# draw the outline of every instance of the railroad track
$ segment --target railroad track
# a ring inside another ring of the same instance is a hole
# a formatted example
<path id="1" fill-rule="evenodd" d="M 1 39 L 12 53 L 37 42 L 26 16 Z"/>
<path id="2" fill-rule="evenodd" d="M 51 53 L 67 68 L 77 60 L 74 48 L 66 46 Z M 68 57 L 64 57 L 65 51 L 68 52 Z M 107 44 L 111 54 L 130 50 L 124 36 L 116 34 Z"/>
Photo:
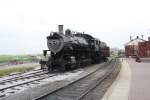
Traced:
<path id="1" fill-rule="evenodd" d="M 11 76 L 6 76 L 1 78 L 0 80 L 0 84 L 4 84 L 9 82 L 16 81 L 20 79 L 24 79 L 29 78 L 33 76 L 34 78 L 35 75 L 39 75 L 43 73 L 46 73 L 41 70 L 35 70 L 30 72 L 19 74 L 18 74 Z"/>
<path id="2" fill-rule="evenodd" d="M 24 77 L 33 75 L 44 71 L 40 70 L 39 68 L 38 70 L 34 70 L 29 72 L 24 73 L 26 72 L 22 73 L 18 73 L 11 75 L 5 76 L 1 78 L 0 79 L 0 83 L 3 81 L 9 81 L 19 78 L 23 78 Z"/>
<path id="3" fill-rule="evenodd" d="M 20 72 L 7 75 L 8 76 L 14 76 L 22 74 L 26 74 L 33 73 L 39 71 L 41 71 L 41 69 L 37 69 L 33 70 L 28 72 L 30 73 L 26 72 Z"/>
<path id="4" fill-rule="evenodd" d="M 17 92 L 23 88 L 23 87 L 27 88 L 31 86 L 36 84 L 40 84 L 40 80 L 41 81 L 44 79 L 58 75 L 56 74 L 48 74 L 48 72 L 42 72 L 39 70 L 40 71 L 33 72 L 26 74 L 24 74 L 10 78 L 0 81 L 0 98 L 6 96 Z"/>
<path id="5" fill-rule="evenodd" d="M 71 83 L 66 86 L 59 89 L 50 93 L 47 93 L 36 98 L 34 99 L 37 100 L 80 100 L 87 94 L 95 88 L 106 78 L 112 73 L 116 66 L 117 62 L 116 60 L 112 60 L 111 63 L 110 62 L 108 66 L 106 66 L 102 67 L 104 68 L 100 68 L 84 77 L 78 80 Z"/>
<path id="6" fill-rule="evenodd" d="M 14 82 L 18 82 L 16 81 L 23 80 L 33 78 L 39 77 L 44 74 L 47 74 L 49 72 L 37 72 L 32 74 L 21 76 L 20 76 L 8 79 L 1 81 L 0 82 L 1 85 L 6 85 L 7 83 L 11 83 L 12 84 Z"/>
<path id="7" fill-rule="evenodd" d="M 11 77 L 9 78 L 19 75 L 26 74 L 31 72 L 35 72 L 40 70 L 42 69 L 37 69 L 27 72 L 18 72 L 6 75 L 3 77 L 4 76 L 0 76 L 0 82 L 1 80 L 2 79 L 5 77 Z"/>

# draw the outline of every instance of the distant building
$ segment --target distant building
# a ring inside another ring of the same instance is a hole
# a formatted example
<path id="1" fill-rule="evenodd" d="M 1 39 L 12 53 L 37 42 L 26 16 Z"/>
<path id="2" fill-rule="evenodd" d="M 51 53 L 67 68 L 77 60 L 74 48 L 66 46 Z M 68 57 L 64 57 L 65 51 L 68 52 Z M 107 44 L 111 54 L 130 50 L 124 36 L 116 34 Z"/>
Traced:
<path id="1" fill-rule="evenodd" d="M 135 39 L 132 39 L 130 36 L 130 41 L 125 44 L 125 56 L 128 57 L 130 56 L 135 57 L 135 56 L 142 57 L 148 57 L 150 54 L 150 38 L 148 38 L 148 41 L 144 40 L 142 35 L 142 39 L 141 37 L 140 39 L 138 35 Z"/>

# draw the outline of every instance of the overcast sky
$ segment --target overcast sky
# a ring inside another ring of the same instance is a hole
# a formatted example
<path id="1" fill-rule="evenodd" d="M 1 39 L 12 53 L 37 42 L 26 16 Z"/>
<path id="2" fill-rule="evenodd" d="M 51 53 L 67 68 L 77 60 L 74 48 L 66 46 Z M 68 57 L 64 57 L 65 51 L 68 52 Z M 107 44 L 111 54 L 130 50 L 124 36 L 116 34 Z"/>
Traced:
<path id="1" fill-rule="evenodd" d="M 63 24 L 65 29 L 68 28 L 75 31 L 82 31 L 100 39 L 100 40 L 104 41 L 111 47 L 123 48 L 125 43 L 129 41 L 130 34 L 134 39 L 138 34 L 139 36 L 143 35 L 146 40 L 149 35 L 150 37 L 150 0 L 141 0 L 0 0 L 0 54 L 32 54 L 41 53 L 43 49 L 47 49 L 46 42 L 46 37 L 50 31 L 57 31 L 57 24 Z"/>

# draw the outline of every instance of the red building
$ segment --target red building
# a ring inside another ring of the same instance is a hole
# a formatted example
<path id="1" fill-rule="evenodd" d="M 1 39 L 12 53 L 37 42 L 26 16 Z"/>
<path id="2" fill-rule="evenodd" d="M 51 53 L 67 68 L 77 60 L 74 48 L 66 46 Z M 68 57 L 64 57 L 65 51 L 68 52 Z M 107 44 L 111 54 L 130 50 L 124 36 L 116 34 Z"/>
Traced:
<path id="1" fill-rule="evenodd" d="M 135 57 L 136 56 L 141 58 L 146 57 L 150 57 L 150 37 L 148 37 L 148 41 L 141 39 L 137 36 L 137 38 L 133 39 L 132 40 L 130 36 L 130 41 L 129 42 L 125 44 L 125 56 L 127 57 L 132 56 L 130 57 Z"/>
<path id="2" fill-rule="evenodd" d="M 132 56 L 130 57 L 135 57 L 136 56 L 141 58 L 146 57 L 150 57 L 150 37 L 148 37 L 148 41 L 144 40 L 142 39 L 144 38 L 139 38 L 137 35 L 137 38 L 133 39 L 132 40 L 130 36 L 130 41 L 129 42 L 125 44 L 125 56 L 127 57 Z"/>
<path id="3" fill-rule="evenodd" d="M 145 43 L 147 41 L 142 38 L 139 38 L 139 36 L 136 37 L 135 39 L 133 39 L 130 37 L 130 41 L 129 42 L 125 44 L 125 55 L 127 57 L 131 56 L 132 57 L 138 56 L 139 57 L 139 56 L 141 57 L 141 56 L 145 56 L 145 54 L 143 54 L 143 53 L 141 54 L 141 52 L 140 52 L 142 50 L 143 51 L 143 50 L 145 51 L 145 48 L 143 48 L 143 44 L 142 43 Z M 142 46 L 138 46 L 142 44 Z M 141 44 L 140 43 L 141 43 Z M 140 51 L 139 50 L 140 50 Z"/>
<path id="4" fill-rule="evenodd" d="M 150 38 L 149 36 L 148 41 L 143 42 L 139 42 L 138 45 L 139 57 L 150 57 Z"/>

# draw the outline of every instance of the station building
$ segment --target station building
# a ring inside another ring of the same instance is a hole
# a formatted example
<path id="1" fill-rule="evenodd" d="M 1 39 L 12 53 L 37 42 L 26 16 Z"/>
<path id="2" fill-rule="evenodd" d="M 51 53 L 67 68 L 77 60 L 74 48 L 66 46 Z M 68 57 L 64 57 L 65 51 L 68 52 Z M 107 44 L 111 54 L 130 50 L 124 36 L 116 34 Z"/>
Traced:
<path id="1" fill-rule="evenodd" d="M 148 37 L 148 41 L 144 40 L 142 35 L 142 39 L 141 37 L 140 39 L 138 35 L 135 39 L 132 39 L 130 36 L 130 41 L 125 44 L 125 56 L 127 57 L 131 56 L 132 57 L 136 57 L 137 56 L 141 58 L 146 57 L 150 57 L 150 37 Z"/>

